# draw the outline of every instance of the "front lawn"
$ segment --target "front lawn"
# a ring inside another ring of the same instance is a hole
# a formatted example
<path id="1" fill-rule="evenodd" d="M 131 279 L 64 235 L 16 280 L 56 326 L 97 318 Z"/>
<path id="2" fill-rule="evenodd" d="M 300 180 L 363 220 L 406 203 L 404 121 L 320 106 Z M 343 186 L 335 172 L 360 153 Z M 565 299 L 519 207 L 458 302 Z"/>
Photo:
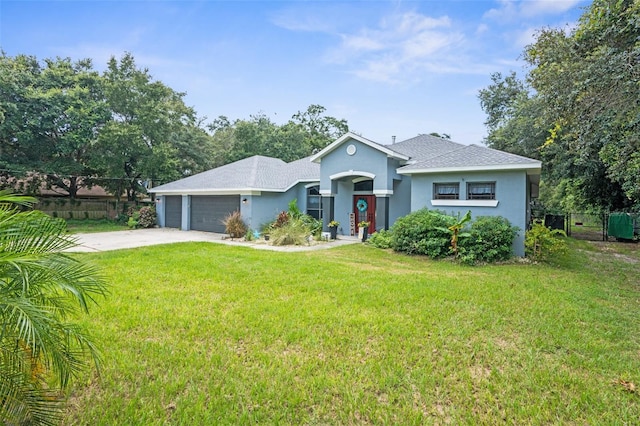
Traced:
<path id="1" fill-rule="evenodd" d="M 625 246 L 623 255 L 616 255 L 616 246 L 572 241 L 570 253 L 553 267 L 518 263 L 469 268 L 446 261 L 435 262 L 355 244 L 316 252 L 280 253 L 205 243 L 187 243 L 77 256 L 101 265 L 111 284 L 111 295 L 86 319 L 105 353 L 101 378 L 89 374 L 73 390 L 65 424 L 491 424 L 634 424 L 640 417 L 640 283 L 640 253 Z"/>
<path id="2" fill-rule="evenodd" d="M 66 220 L 68 232 L 76 234 L 81 233 L 109 232 L 114 231 L 122 231 L 130 229 L 126 224 L 120 223 L 116 221 L 107 219 L 68 219 Z"/>

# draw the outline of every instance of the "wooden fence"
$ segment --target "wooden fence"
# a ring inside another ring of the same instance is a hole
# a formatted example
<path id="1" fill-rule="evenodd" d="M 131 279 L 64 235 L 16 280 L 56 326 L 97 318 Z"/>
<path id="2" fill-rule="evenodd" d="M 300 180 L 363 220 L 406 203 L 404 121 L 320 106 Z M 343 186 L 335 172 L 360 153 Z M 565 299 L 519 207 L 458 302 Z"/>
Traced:
<path id="1" fill-rule="evenodd" d="M 114 200 L 68 199 L 70 198 L 40 198 L 34 208 L 40 210 L 51 216 L 66 219 L 116 219 L 119 214 L 127 214 L 127 209 L 131 206 L 140 206 L 140 203 L 121 201 L 119 203 Z M 145 205 L 148 203 L 141 203 Z"/>

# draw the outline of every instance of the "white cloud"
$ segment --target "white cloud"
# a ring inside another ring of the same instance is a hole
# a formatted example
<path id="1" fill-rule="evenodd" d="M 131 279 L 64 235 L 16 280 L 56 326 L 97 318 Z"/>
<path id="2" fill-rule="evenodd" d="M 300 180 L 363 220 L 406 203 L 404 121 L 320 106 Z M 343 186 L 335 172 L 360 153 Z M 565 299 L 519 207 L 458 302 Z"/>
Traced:
<path id="1" fill-rule="evenodd" d="M 325 56 L 330 63 L 346 64 L 352 68 L 351 72 L 360 78 L 377 81 L 394 82 L 411 80 L 418 77 L 414 74 L 428 69 L 432 71 L 442 69 L 444 64 L 446 69 L 455 68 L 456 49 L 461 47 L 465 40 L 464 35 L 456 29 L 452 29 L 451 19 L 446 16 L 435 18 L 413 12 L 390 15 L 381 21 L 378 26 L 371 28 L 362 28 L 354 32 L 344 32 L 340 34 L 341 43 Z"/>
<path id="2" fill-rule="evenodd" d="M 535 42 L 535 36 L 539 28 L 530 27 L 523 30 L 519 31 L 519 33 L 514 36 L 509 38 L 515 41 L 514 42 L 517 47 L 522 48 Z"/>
<path id="3" fill-rule="evenodd" d="M 346 50 L 356 52 L 377 51 L 382 50 L 386 48 L 386 44 L 381 40 L 378 40 L 374 35 L 373 37 L 367 34 L 359 34 L 361 35 L 349 36 L 343 36 L 343 46 Z"/>
<path id="4" fill-rule="evenodd" d="M 293 31 L 318 32 L 331 32 L 334 28 L 330 22 L 321 18 L 317 15 L 313 14 L 308 14 L 304 16 L 286 11 L 272 17 L 272 23 L 279 27 Z"/>
<path id="5" fill-rule="evenodd" d="M 489 10 L 485 13 L 483 17 L 487 19 L 492 19 L 497 21 L 504 20 L 512 20 L 517 17 L 518 13 L 518 9 L 515 1 L 511 0 L 498 0 L 499 6 L 498 8 L 493 8 Z"/>
<path id="6" fill-rule="evenodd" d="M 344 4 L 324 2 L 317 3 L 299 2 L 291 2 L 287 7 L 281 8 L 276 11 L 270 13 L 269 19 L 272 24 L 291 31 L 306 32 L 318 32 L 322 33 L 333 34 L 337 32 L 339 28 L 349 25 L 357 14 L 356 10 L 350 4 Z"/>
<path id="7" fill-rule="evenodd" d="M 484 14 L 484 18 L 500 21 L 512 21 L 516 19 L 529 18 L 546 15 L 555 15 L 564 13 L 573 8 L 584 0 L 498 0 L 499 7 L 491 9 Z"/>
<path id="8" fill-rule="evenodd" d="M 399 63 L 394 61 L 389 57 L 389 61 L 381 60 L 364 61 L 361 66 L 352 71 L 353 74 L 363 79 L 375 81 L 389 82 L 393 80 L 394 76 L 398 75 L 401 71 Z"/>
<path id="9" fill-rule="evenodd" d="M 520 9 L 523 16 L 527 17 L 545 15 L 550 15 L 563 13 L 571 9 L 581 2 L 581 0 L 564 0 L 560 1 L 556 0 L 529 0 L 521 3 Z"/>
<path id="10" fill-rule="evenodd" d="M 476 35 L 481 35 L 487 33 L 490 29 L 490 27 L 488 25 L 484 24 L 480 24 L 476 29 Z"/>
<path id="11" fill-rule="evenodd" d="M 401 15 L 397 15 L 390 17 L 390 19 L 383 21 L 383 27 L 389 27 L 393 30 L 399 33 L 407 33 L 409 34 L 442 27 L 447 28 L 451 26 L 451 21 L 449 17 L 445 16 L 438 18 L 433 18 L 413 12 L 409 12 Z"/>

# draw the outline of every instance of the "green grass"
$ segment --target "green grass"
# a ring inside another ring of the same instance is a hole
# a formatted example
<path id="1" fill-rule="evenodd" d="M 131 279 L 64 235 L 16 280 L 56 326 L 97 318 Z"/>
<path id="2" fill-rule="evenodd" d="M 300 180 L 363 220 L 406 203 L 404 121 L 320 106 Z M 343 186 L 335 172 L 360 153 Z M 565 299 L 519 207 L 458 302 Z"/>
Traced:
<path id="1" fill-rule="evenodd" d="M 100 232 L 121 231 L 129 229 L 126 224 L 119 223 L 115 221 L 106 219 L 97 219 L 93 220 L 89 219 L 79 220 L 81 219 L 66 219 L 67 225 L 69 233 L 87 233 Z"/>
<path id="2" fill-rule="evenodd" d="M 84 320 L 97 338 L 105 356 L 101 376 L 88 375 L 73 390 L 65 424 L 460 424 L 634 424 L 640 417 L 640 396 L 631 384 L 640 385 L 640 252 L 624 245 L 624 254 L 616 256 L 616 246 L 572 241 L 570 254 L 553 265 L 512 264 L 472 267 L 400 255 L 362 245 L 345 246 L 319 252 L 279 253 L 204 243 L 188 243 L 78 256 L 102 266 L 111 286 L 111 295 Z"/>

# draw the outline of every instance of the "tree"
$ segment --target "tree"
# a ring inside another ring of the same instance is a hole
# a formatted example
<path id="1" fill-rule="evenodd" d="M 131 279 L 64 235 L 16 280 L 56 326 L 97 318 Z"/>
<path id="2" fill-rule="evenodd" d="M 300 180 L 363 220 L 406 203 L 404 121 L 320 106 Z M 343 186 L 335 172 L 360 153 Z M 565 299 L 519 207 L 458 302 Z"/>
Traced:
<path id="1" fill-rule="evenodd" d="M 35 94 L 42 108 L 39 112 L 42 121 L 39 136 L 43 139 L 39 149 L 40 155 L 38 163 L 34 165 L 34 169 L 43 172 L 49 187 L 60 188 L 72 198 L 76 196 L 78 188 L 91 182 L 82 178 L 95 174 L 89 164 L 93 154 L 93 146 L 101 129 L 110 118 L 103 94 L 102 83 L 98 73 L 92 70 L 91 60 L 78 61 L 74 64 L 68 59 L 45 60 L 46 66 L 41 75 L 41 90 Z"/>
<path id="2" fill-rule="evenodd" d="M 531 82 L 546 106 L 546 116 L 552 130 L 545 147 L 557 145 L 559 150 L 573 154 L 572 177 L 577 180 L 584 197 L 597 207 L 615 209 L 624 208 L 640 201 L 640 160 L 638 136 L 640 129 L 640 88 L 637 83 L 640 78 L 640 65 L 637 60 L 640 53 L 640 47 L 637 42 L 640 31 L 640 2 L 596 0 L 582 16 L 577 27 L 568 35 L 560 30 L 544 30 L 539 33 L 536 43 L 526 48 L 525 57 L 534 67 L 530 75 Z"/>
<path id="3" fill-rule="evenodd" d="M 489 131 L 488 135 L 484 142 L 489 147 L 537 159 L 541 158 L 540 148 L 544 143 L 548 134 L 547 127 L 539 125 L 538 118 L 541 112 L 539 99 L 530 95 L 531 90 L 526 84 L 517 78 L 516 74 L 513 72 L 504 78 L 501 73 L 495 73 L 491 75 L 492 84 L 485 89 L 480 90 L 479 97 L 482 108 L 487 115 L 486 125 Z"/>
<path id="4" fill-rule="evenodd" d="M 36 161 L 38 150 L 29 131 L 29 125 L 32 108 L 30 104 L 30 92 L 32 87 L 36 85 L 41 70 L 40 65 L 35 57 L 21 55 L 14 58 L 8 57 L 3 52 L 0 59 L 0 189 L 20 186 L 22 191 L 32 193 L 38 190 L 40 183 L 39 179 L 18 179 L 26 176 L 31 169 L 31 164 Z"/>
<path id="5" fill-rule="evenodd" d="M 126 191 L 129 201 L 135 200 L 137 193 L 145 191 L 144 185 L 149 179 L 169 181 L 200 171 L 209 165 L 207 147 L 210 143 L 209 137 L 200 127 L 194 110 L 183 103 L 184 93 L 176 92 L 159 81 L 154 81 L 147 69 L 137 69 L 133 55 L 127 53 L 119 61 L 112 57 L 104 74 L 106 97 L 112 119 L 100 132 L 96 145 L 95 167 L 106 177 L 101 183 L 117 195 Z"/>
<path id="6" fill-rule="evenodd" d="M 261 155 L 279 158 L 284 161 L 289 162 L 306 157 L 322 149 L 349 129 L 346 120 L 339 120 L 333 117 L 327 117 L 323 116 L 325 108 L 319 105 L 312 105 L 304 112 L 298 112 L 284 125 L 279 126 L 263 113 L 253 115 L 247 120 L 237 120 L 232 123 L 227 117 L 221 116 L 209 124 L 208 128 L 212 133 L 214 149 L 213 156 L 215 167 L 255 155 Z"/>
<path id="7" fill-rule="evenodd" d="M 304 131 L 307 135 L 306 142 L 309 150 L 306 155 L 310 155 L 321 150 L 336 139 L 349 131 L 349 128 L 346 120 L 324 115 L 326 108 L 320 105 L 312 104 L 303 112 L 298 112 L 292 116 L 291 123 L 301 126 Z"/>
<path id="8" fill-rule="evenodd" d="M 0 424 L 58 424 L 62 407 L 62 390 L 88 366 L 88 357 L 98 362 L 98 353 L 95 345 L 82 327 L 69 321 L 71 315 L 81 310 L 86 312 L 94 297 L 105 294 L 105 285 L 94 268 L 64 253 L 64 250 L 75 244 L 66 232 L 65 221 L 52 218 L 38 211 L 22 211 L 17 205 L 30 206 L 35 199 L 13 196 L 6 192 L 0 192 Z"/>
<path id="9" fill-rule="evenodd" d="M 570 188 L 574 193 L 576 205 L 596 209 L 621 209 L 640 204 L 640 89 L 637 83 L 640 79 L 640 45 L 637 41 L 640 36 L 640 2 L 628 0 L 595 0 L 581 17 L 576 28 L 569 33 L 560 29 L 543 29 L 536 35 L 536 41 L 525 49 L 524 57 L 531 67 L 526 80 L 531 87 L 524 86 L 510 77 L 494 79 L 494 84 L 480 94 L 482 104 L 489 117 L 487 123 L 490 132 L 487 142 L 503 149 L 532 156 L 537 149 L 545 163 L 543 179 L 548 186 Z"/>
<path id="10" fill-rule="evenodd" d="M 60 190 L 74 199 L 78 188 L 90 182 L 81 178 L 92 174 L 89 164 L 92 154 L 92 147 L 100 129 L 110 119 L 102 92 L 101 80 L 97 72 L 93 71 L 91 61 L 87 59 L 72 63 L 70 59 L 46 59 L 44 68 L 34 57 L 19 56 L 13 59 L 3 55 L 0 61 L 0 91 L 4 119 L 0 128 L 0 136 L 7 152 L 2 165 L 19 177 L 25 177 L 29 172 L 38 171 L 33 175 L 33 186 L 38 187 L 41 179 L 50 188 Z"/>

